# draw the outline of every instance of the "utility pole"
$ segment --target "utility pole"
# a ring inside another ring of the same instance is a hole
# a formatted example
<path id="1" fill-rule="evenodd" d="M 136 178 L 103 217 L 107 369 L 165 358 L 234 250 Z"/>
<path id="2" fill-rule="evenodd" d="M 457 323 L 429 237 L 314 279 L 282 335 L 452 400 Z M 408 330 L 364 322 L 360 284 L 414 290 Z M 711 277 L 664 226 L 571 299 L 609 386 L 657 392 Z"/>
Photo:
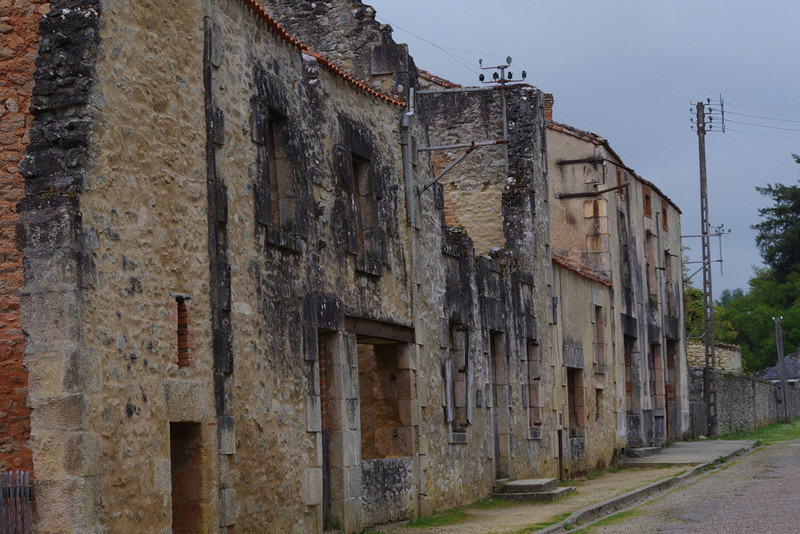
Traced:
<path id="1" fill-rule="evenodd" d="M 503 133 L 503 139 L 505 142 L 504 150 L 505 170 L 506 178 L 509 175 L 508 128 L 506 93 L 506 84 L 511 83 L 514 74 L 509 72 L 506 76 L 506 71 L 511 65 L 512 59 L 510 56 L 506 58 L 506 63 L 497 66 L 483 67 L 483 59 L 478 60 L 481 70 L 494 70 L 499 72 L 493 72 L 493 80 L 487 82 L 484 74 L 480 74 L 479 79 L 481 83 L 488 84 L 499 84 L 501 92 L 502 117 Z M 524 81 L 527 76 L 526 71 L 522 71 L 522 80 Z"/>
<path id="2" fill-rule="evenodd" d="M 696 121 L 698 139 L 700 175 L 701 221 L 702 262 L 703 284 L 703 317 L 704 331 L 703 336 L 705 351 L 705 365 L 703 373 L 704 399 L 707 407 L 708 425 L 708 436 L 716 435 L 717 425 L 716 392 L 714 372 L 715 366 L 715 351 L 714 328 L 709 226 L 709 215 L 707 181 L 705 144 L 706 124 L 705 104 L 701 101 L 696 104 Z"/>
<path id="3" fill-rule="evenodd" d="M 716 111 L 710 107 L 711 100 L 707 99 L 705 103 L 701 101 L 696 103 L 696 118 L 691 121 L 695 123 L 698 138 L 700 177 L 701 215 L 702 265 L 703 279 L 703 318 L 704 330 L 703 337 L 705 349 L 705 364 L 703 376 L 704 392 L 704 399 L 707 407 L 708 421 L 708 436 L 714 436 L 717 431 L 717 412 L 715 378 L 714 374 L 715 366 L 715 352 L 713 300 L 711 273 L 710 228 L 706 164 L 705 137 L 707 130 L 714 130 L 713 122 L 715 117 L 722 120 L 717 125 L 717 131 L 725 132 L 724 100 L 720 94 L 718 102 L 713 103 L 719 107 Z M 721 234 L 721 228 L 716 232 Z M 706 109 L 706 103 L 710 106 Z"/>
<path id="4" fill-rule="evenodd" d="M 782 316 L 777 317 L 773 317 L 775 322 L 777 351 L 780 380 L 781 400 L 783 408 L 783 421 L 787 424 L 790 420 L 787 402 L 787 396 L 786 387 L 787 389 L 784 354 L 783 345 L 782 326 L 781 324 Z"/>

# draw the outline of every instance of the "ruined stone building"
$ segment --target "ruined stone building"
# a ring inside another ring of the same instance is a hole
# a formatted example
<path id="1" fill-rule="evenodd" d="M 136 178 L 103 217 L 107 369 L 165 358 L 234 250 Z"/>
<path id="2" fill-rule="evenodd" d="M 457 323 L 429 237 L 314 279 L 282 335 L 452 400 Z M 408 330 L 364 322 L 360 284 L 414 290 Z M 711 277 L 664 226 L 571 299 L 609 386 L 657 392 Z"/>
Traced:
<path id="1" fill-rule="evenodd" d="M 0 467 L 33 470 L 37 531 L 135 531 L 348 532 L 472 502 L 489 493 L 500 479 L 565 476 L 612 463 L 621 449 L 681 434 L 685 362 L 679 317 L 679 211 L 633 173 L 619 175 L 629 190 L 607 194 L 587 213 L 583 199 L 560 200 L 555 193 L 603 190 L 603 184 L 558 163 L 569 150 L 608 150 L 603 143 L 559 149 L 541 90 L 522 84 L 508 87 L 509 143 L 476 150 L 468 163 L 434 184 L 434 174 L 472 142 L 503 138 L 497 90 L 461 92 L 453 83 L 419 75 L 410 55 L 360 1 L 214 0 L 147 2 L 59 0 L 23 8 L 0 5 L 20 36 L 7 62 L 0 133 L 4 155 L 2 200 L 7 208 L 1 229 L 3 321 L 0 390 Z M 630 221 L 625 239 L 600 211 L 613 208 Z M 569 223 L 587 239 L 573 244 L 559 232 Z M 645 189 L 661 218 L 646 219 Z M 647 236 L 660 235 L 663 244 L 644 255 Z M 656 252 L 673 262 L 656 271 Z M 584 250 L 594 238 L 610 245 Z M 616 269 L 625 248 L 627 271 Z"/>
<path id="2" fill-rule="evenodd" d="M 611 303 L 600 310 L 594 302 L 597 323 L 601 313 L 612 326 L 612 335 L 599 342 L 610 345 L 608 365 L 613 366 L 615 375 L 620 377 L 616 396 L 620 445 L 626 448 L 659 446 L 687 435 L 689 412 L 683 302 L 680 209 L 655 186 L 626 166 L 603 137 L 552 120 L 552 97 L 549 97 L 547 115 L 547 154 L 550 179 L 550 205 L 553 253 L 596 274 L 611 283 Z M 567 336 L 562 341 L 565 352 L 574 341 Z M 603 367 L 595 365 L 595 375 Z"/>

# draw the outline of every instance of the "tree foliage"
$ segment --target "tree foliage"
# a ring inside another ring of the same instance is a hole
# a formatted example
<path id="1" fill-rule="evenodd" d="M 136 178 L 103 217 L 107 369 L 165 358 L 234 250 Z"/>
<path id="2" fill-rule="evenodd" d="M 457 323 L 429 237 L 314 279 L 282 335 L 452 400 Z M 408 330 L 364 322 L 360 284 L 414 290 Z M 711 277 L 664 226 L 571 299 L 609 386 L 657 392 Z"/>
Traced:
<path id="1" fill-rule="evenodd" d="M 719 300 L 719 319 L 729 322 L 735 333 L 734 342 L 742 346 L 742 358 L 745 369 L 751 372 L 777 363 L 777 354 L 774 317 L 782 316 L 785 353 L 796 351 L 800 340 L 800 185 L 769 184 L 765 187 L 756 187 L 758 192 L 772 200 L 771 205 L 758 211 L 762 221 L 752 227 L 757 231 L 756 242 L 766 266 L 755 270 L 746 290 L 724 290 Z M 793 154 L 795 161 L 800 165 L 800 156 Z"/>
<path id="2" fill-rule="evenodd" d="M 783 281 L 792 272 L 797 271 L 800 266 L 800 185 L 769 184 L 765 187 L 756 187 L 757 192 L 772 199 L 772 205 L 758 211 L 763 221 L 751 227 L 757 231 L 756 242 L 765 264 L 771 268 L 778 280 Z M 800 165 L 800 156 L 793 154 L 795 161 Z"/>
<path id="3" fill-rule="evenodd" d="M 783 281 L 778 280 L 770 269 L 756 269 L 755 276 L 750 280 L 746 291 L 739 289 L 732 291 L 726 290 L 722 293 L 719 303 L 719 318 L 730 323 L 735 331 L 734 343 L 741 345 L 743 364 L 746 371 L 754 371 L 777 363 L 777 353 L 774 317 L 782 316 L 785 354 L 794 351 L 800 342 L 800 273 L 792 273 Z"/>
<path id="4" fill-rule="evenodd" d="M 702 338 L 704 332 L 703 309 L 703 293 L 701 289 L 693 287 L 689 282 L 684 283 L 684 300 L 687 338 L 692 339 L 698 339 Z M 727 319 L 721 317 L 722 308 L 719 304 L 715 304 L 714 309 L 715 320 L 714 327 L 714 332 L 715 342 L 730 343 L 734 343 L 737 337 L 737 333 L 732 323 Z"/>

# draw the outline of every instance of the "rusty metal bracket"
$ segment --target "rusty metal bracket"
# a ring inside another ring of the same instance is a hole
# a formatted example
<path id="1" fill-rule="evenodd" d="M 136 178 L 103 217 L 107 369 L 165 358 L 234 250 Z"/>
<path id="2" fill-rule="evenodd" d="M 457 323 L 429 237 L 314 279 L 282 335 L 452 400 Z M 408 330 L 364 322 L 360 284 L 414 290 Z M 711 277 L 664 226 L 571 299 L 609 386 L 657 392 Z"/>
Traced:
<path id="1" fill-rule="evenodd" d="M 611 192 L 626 188 L 630 185 L 630 183 L 626 183 L 621 185 L 610 188 L 605 189 L 592 192 L 576 193 L 559 193 L 554 196 L 558 199 L 576 198 L 589 197 L 595 197 L 608 192 Z"/>
<path id="2" fill-rule="evenodd" d="M 418 189 L 418 195 L 421 195 L 436 183 L 444 176 L 462 161 L 473 151 L 477 148 L 485 146 L 502 145 L 508 144 L 509 142 L 505 140 L 500 140 L 496 141 L 488 141 L 479 143 L 474 141 L 468 145 L 467 151 L 450 164 L 429 183 L 423 187 Z M 418 150 L 440 150 L 445 149 L 444 147 L 426 147 Z M 452 145 L 453 148 L 462 147 L 465 145 Z"/>

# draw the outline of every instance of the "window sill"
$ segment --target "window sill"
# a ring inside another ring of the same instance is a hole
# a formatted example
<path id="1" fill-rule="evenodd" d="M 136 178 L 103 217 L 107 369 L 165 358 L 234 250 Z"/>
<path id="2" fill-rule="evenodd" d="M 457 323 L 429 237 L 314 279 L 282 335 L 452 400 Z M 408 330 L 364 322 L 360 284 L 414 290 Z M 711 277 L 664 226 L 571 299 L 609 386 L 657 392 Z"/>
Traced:
<path id="1" fill-rule="evenodd" d="M 462 432 L 458 432 L 450 431 L 449 436 L 449 444 L 468 444 L 468 434 L 466 431 Z"/>

